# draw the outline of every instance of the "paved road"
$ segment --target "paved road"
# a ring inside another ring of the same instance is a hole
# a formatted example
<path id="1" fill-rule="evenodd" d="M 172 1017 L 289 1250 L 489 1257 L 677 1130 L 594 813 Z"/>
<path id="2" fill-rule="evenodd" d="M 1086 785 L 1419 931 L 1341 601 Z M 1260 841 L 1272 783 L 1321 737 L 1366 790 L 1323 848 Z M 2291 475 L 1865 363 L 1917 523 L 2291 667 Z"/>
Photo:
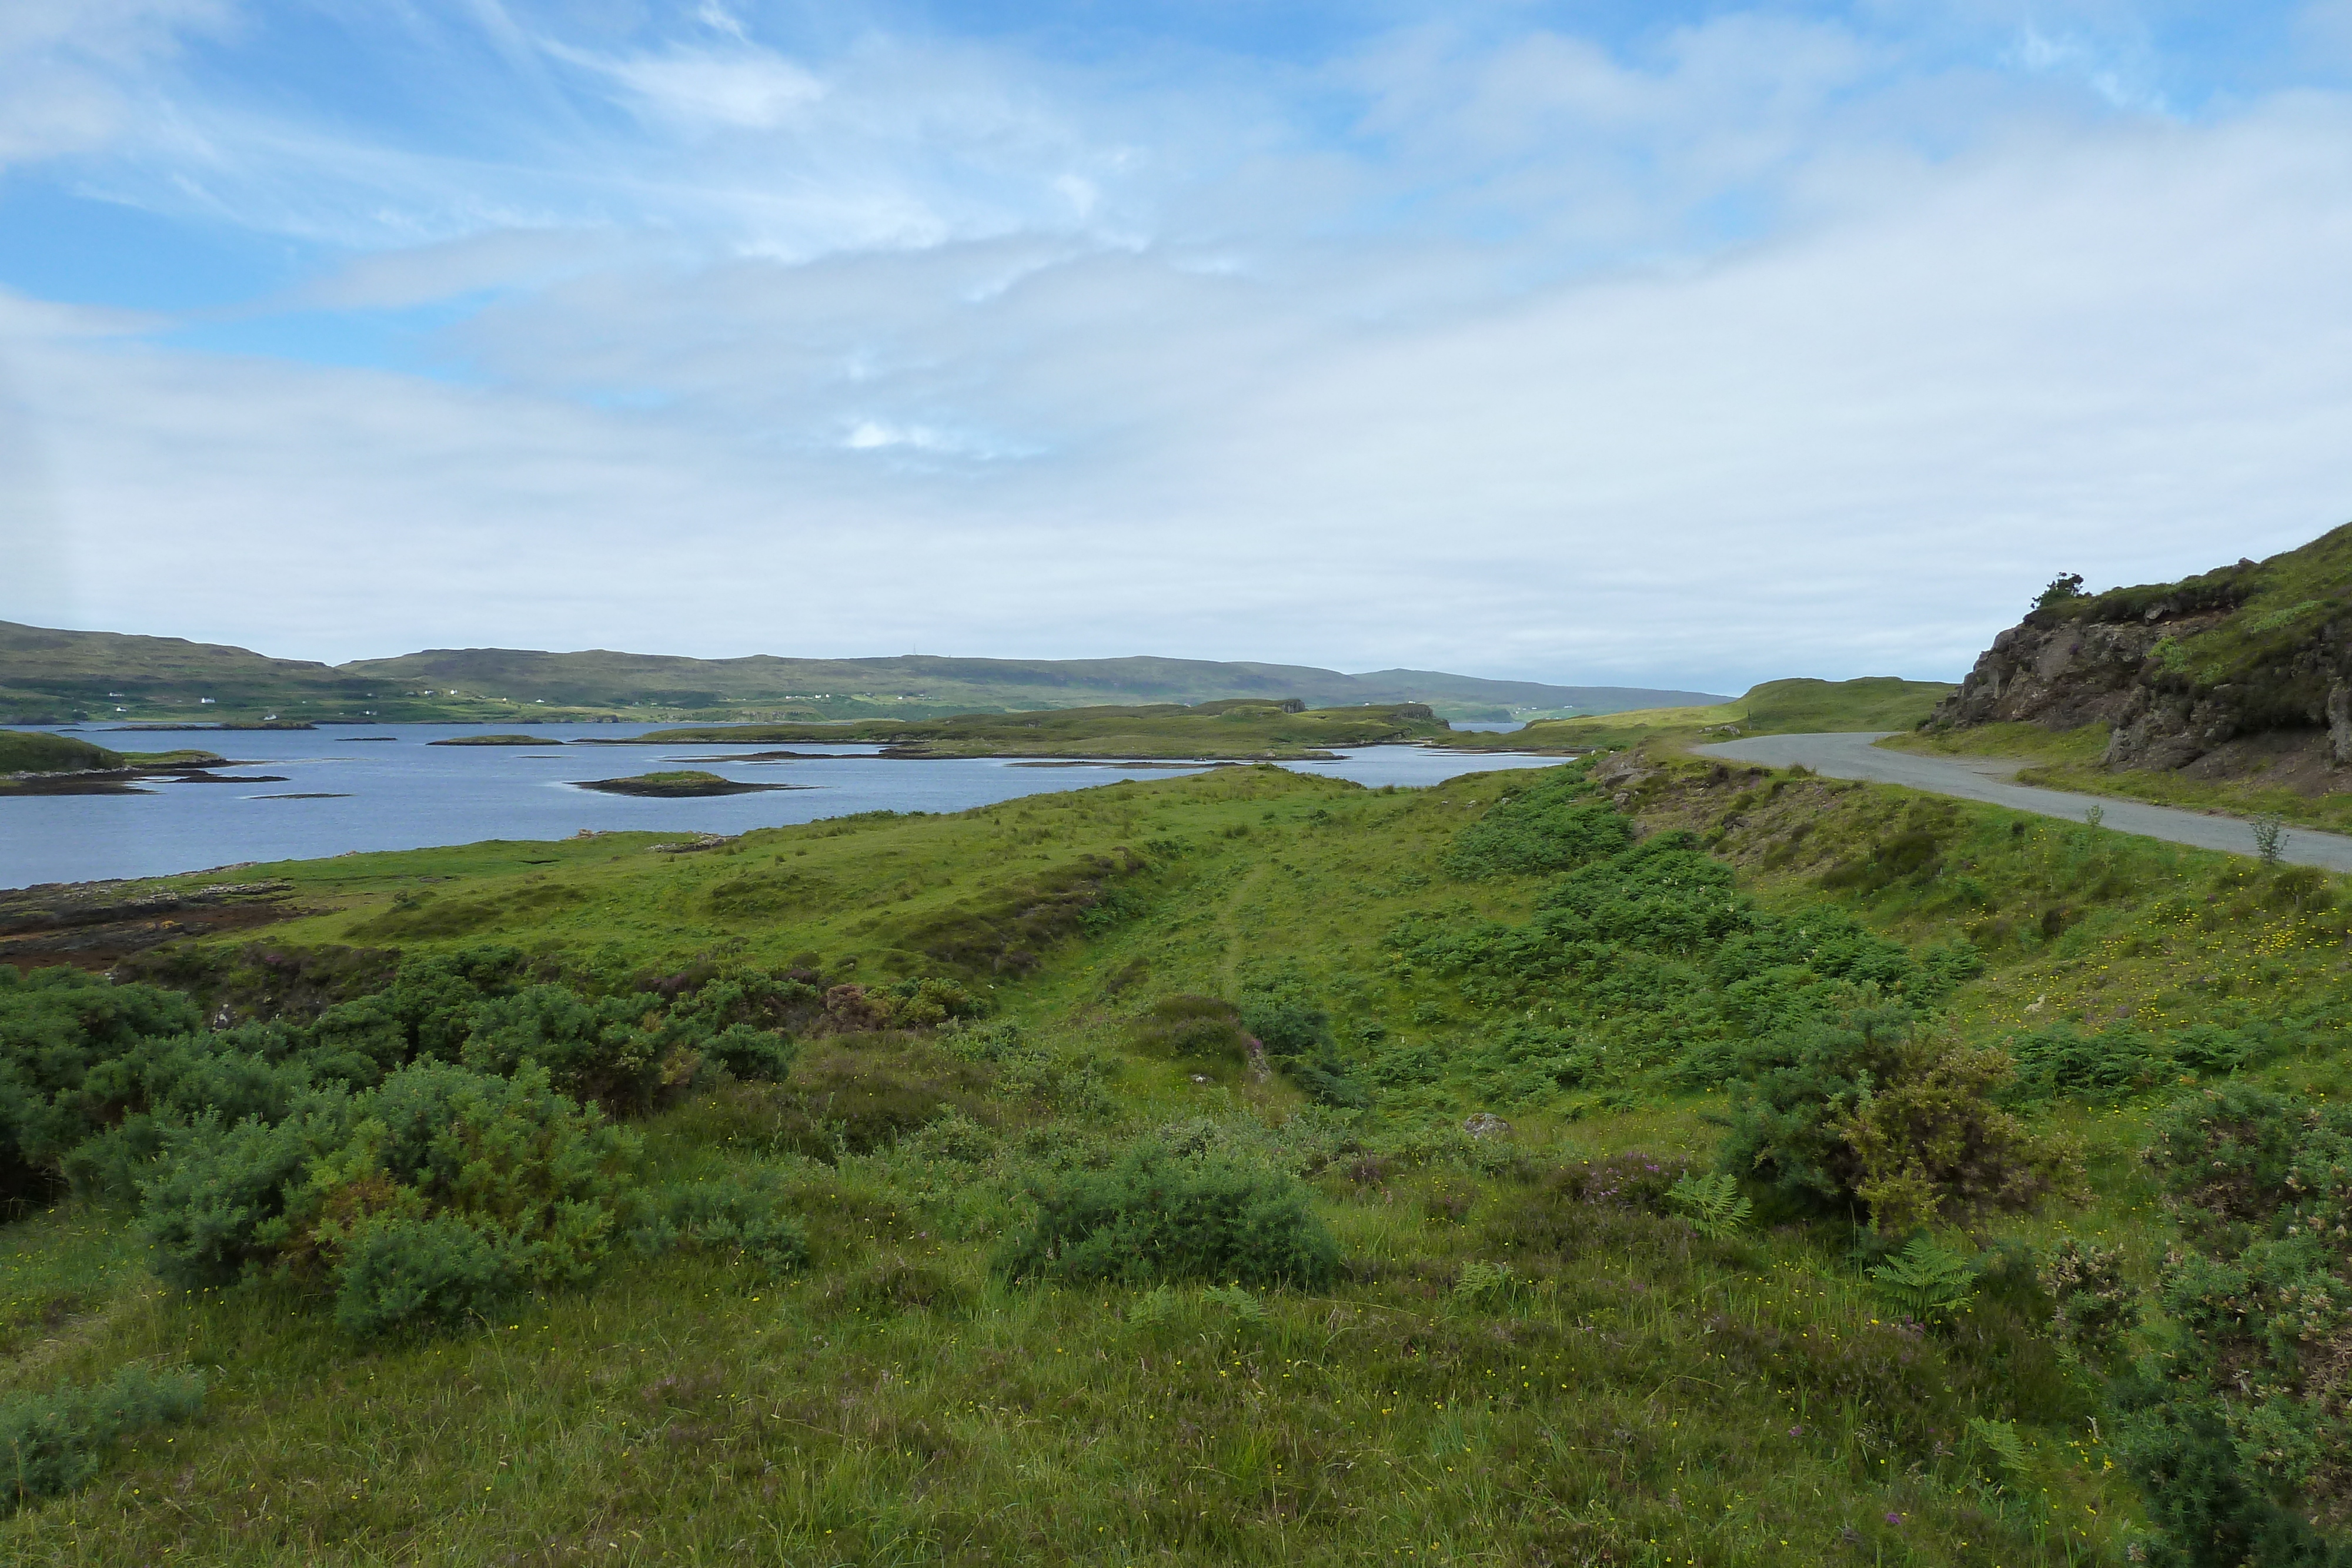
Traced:
<path id="1" fill-rule="evenodd" d="M 2251 826 L 2242 820 L 2151 805 L 2131 800 L 2024 786 L 2009 781 L 2020 764 L 1991 759 L 1933 757 L 1876 747 L 1872 743 L 1887 732 L 1781 735 L 1754 737 L 1694 748 L 1701 755 L 1779 767 L 1801 764 L 1831 777 L 1876 781 L 2079 821 L 2093 805 L 2103 809 L 2105 828 L 2202 848 L 2252 856 L 2254 846 Z M 2292 828 L 2283 836 L 2282 860 L 2337 872 L 2352 872 L 2352 837 Z"/>

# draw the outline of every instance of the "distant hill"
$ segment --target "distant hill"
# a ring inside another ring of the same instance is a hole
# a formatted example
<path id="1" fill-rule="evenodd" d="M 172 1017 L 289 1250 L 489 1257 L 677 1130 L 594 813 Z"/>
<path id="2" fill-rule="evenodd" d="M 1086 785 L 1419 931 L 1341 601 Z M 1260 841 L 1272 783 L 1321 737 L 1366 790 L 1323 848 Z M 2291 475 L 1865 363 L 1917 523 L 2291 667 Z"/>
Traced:
<path id="1" fill-rule="evenodd" d="M 1423 701 L 1446 718 L 1502 717 L 1532 710 L 1599 712 L 1722 700 L 1707 694 L 1606 686 L 1567 686 L 1397 669 L 1356 675 L 1315 667 L 1145 657 L 1045 661 L 903 656 L 832 661 L 759 655 L 716 661 L 596 650 L 570 653 L 498 649 L 437 650 L 336 665 L 272 659 L 244 649 L 118 633 L 56 631 L 0 622 L 0 722 L 124 721 L 256 721 L 276 713 L 281 719 L 399 721 L 598 717 L 794 722 L 1148 703 L 1196 703 L 1230 698 L 1296 698 L 1316 708 Z"/>

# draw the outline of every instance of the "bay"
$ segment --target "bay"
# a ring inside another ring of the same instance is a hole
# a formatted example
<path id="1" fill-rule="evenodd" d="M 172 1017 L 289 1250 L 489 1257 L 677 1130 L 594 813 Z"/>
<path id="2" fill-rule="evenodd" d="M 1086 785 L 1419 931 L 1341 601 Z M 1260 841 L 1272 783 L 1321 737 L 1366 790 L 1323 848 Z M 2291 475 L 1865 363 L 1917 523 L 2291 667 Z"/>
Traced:
<path id="1" fill-rule="evenodd" d="M 1041 767 L 1014 758 L 916 759 L 882 758 L 876 745 L 607 746 L 575 743 L 625 739 L 659 727 L 591 724 L 530 726 L 548 747 L 430 746 L 431 741 L 482 736 L 480 726 L 413 725 L 302 731 L 181 731 L 125 733 L 84 726 L 65 728 L 116 750 L 215 750 L 236 763 L 211 770 L 226 776 L 273 775 L 269 783 L 146 783 L 143 795 L 0 796 L 0 887 L 166 874 L 230 864 L 502 840 L 559 840 L 584 830 L 730 833 L 871 810 L 955 811 L 1026 795 L 1182 775 L 1182 770 L 1112 763 Z M 1283 765 L 1371 786 L 1429 787 L 1467 773 L 1557 765 L 1559 758 L 1451 753 L 1405 745 L 1349 749 L 1337 761 Z M 652 800 L 579 789 L 579 781 L 686 767 L 793 789 L 704 799 Z M 814 758 L 754 762 L 750 754 L 784 749 Z"/>

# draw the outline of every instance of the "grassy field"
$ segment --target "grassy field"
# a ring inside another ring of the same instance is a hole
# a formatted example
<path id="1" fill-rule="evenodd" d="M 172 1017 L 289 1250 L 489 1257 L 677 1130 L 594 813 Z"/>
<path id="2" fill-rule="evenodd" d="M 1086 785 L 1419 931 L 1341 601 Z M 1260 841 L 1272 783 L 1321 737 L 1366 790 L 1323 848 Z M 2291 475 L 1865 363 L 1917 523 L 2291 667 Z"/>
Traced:
<path id="1" fill-rule="evenodd" d="M 1424 705 L 1362 706 L 1298 711 L 1279 703 L 1235 699 L 1190 706 L 1100 706 L 1008 714 L 969 714 L 925 721 L 865 721 L 844 725 L 767 725 L 661 730 L 641 736 L 633 744 L 673 746 L 699 742 L 745 744 L 882 741 L 924 755 L 945 757 L 1006 756 L 1271 759 L 1328 755 L 1327 748 L 1443 737 L 1448 732 Z"/>
<path id="2" fill-rule="evenodd" d="M 945 817 L 882 813 L 759 831 L 699 850 L 665 834 L 608 834 L 239 868 L 215 880 L 285 879 L 302 915 L 257 943 L 159 948 L 137 973 L 194 992 L 203 1017 L 299 1017 L 433 956 L 476 965 L 488 947 L 647 1019 L 744 975 L 797 976 L 799 1054 L 782 1079 L 699 1073 L 626 1108 L 644 1181 L 763 1183 L 806 1233 L 806 1261 L 778 1274 L 716 1252 L 618 1253 L 583 1284 L 523 1292 L 452 1333 L 363 1338 L 342 1330 L 301 1274 L 183 1291 L 156 1279 L 131 1210 L 94 1195 L 27 1208 L 0 1233 L 0 1411 L 138 1366 L 205 1370 L 202 1413 L 128 1433 L 92 1479 L 0 1521 L 0 1552 L 23 1563 L 2090 1563 L 2141 1555 L 2157 1522 L 2117 1454 L 2105 1362 L 2063 1339 L 2032 1264 L 2067 1238 L 2112 1243 L 2146 1290 L 2181 1236 L 2141 1152 L 2171 1100 L 2223 1078 L 2335 1096 L 2352 1089 L 2342 884 L 2321 876 L 1886 789 L 1660 756 L 1613 774 L 1622 816 L 1565 768 L 1383 791 L 1259 767 L 1034 798 Z M 1663 1196 L 1682 1169 L 1707 1170 L 1756 1086 L 1755 1040 L 1899 1005 L 1936 1039 L 2009 1052 L 2008 1105 L 2034 1136 L 2071 1145 L 2082 1182 L 2042 1207 L 1937 1228 L 1979 1281 L 1966 1308 L 1913 1322 L 1869 1271 L 1896 1239 L 1751 1176 L 1752 1217 L 1706 1227 Z M 1004 1262 L 1048 1193 L 1144 1144 L 1297 1183 L 1343 1264 L 1311 1285 L 1232 1285 L 1228 1277 L 1020 1278 Z M 1163 1048 L 1171 998 L 1235 1003 L 1268 1053 Z M 2154 1305 L 2130 1354 L 2179 1350 L 2178 1329 Z"/>
<path id="3" fill-rule="evenodd" d="M 1735 701 L 1704 706 L 1655 708 L 1538 722 L 1508 734 L 1469 734 L 1449 737 L 1441 743 L 1457 748 L 1496 749 L 1528 747 L 1570 751 L 1629 747 L 1655 739 L 1675 745 L 1726 736 L 1913 728 L 1953 686 L 1890 677 L 1864 677 L 1839 683 L 1801 678 L 1762 683 Z"/>

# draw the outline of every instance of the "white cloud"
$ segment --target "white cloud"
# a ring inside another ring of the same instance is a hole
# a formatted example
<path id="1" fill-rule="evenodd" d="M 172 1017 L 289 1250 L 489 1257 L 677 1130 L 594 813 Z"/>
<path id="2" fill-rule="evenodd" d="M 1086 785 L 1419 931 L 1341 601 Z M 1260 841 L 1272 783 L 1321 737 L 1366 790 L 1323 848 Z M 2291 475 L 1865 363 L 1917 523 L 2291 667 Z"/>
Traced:
<path id="1" fill-rule="evenodd" d="M 1634 54 L 1551 33 L 1486 42 L 1424 28 L 1318 69 L 1152 57 L 1091 72 L 966 44 L 874 36 L 822 59 L 770 50 L 733 12 L 704 6 L 689 37 L 572 46 L 499 13 L 499 48 L 535 57 L 577 120 L 466 100 L 500 159 L 194 100 L 108 176 L 126 196 L 361 246 L 366 253 L 274 303 L 369 310 L 488 297 L 445 344 L 479 371 L 475 388 L 162 350 L 135 340 L 152 324 L 0 301 L 0 332 L 86 622 L 219 638 L 334 659 L 435 643 L 610 644 L 703 653 L 883 652 L 905 644 L 1046 654 L 1160 652 L 1724 685 L 1785 673 L 1952 674 L 2053 570 L 2151 579 L 2292 544 L 2351 513 L 2352 101 L 2313 91 L 2199 120 L 2105 111 L 2084 83 L 2128 48 L 1953 67 L 1845 26 L 1736 14 L 1659 35 Z M 2045 39 L 2125 37 L 2121 23 L 2084 11 L 2049 23 Z M 58 591 L 6 582 L 0 615 L 40 621 Z M 1311 99 L 1348 127 L 1318 131 L 1296 106 Z M 162 170 L 201 196 L 137 185 Z"/>
<path id="2" fill-rule="evenodd" d="M 2352 512 L 2352 318 L 2340 295 L 2352 248 L 2352 106 L 2311 98 L 2219 128 L 2141 127 L 1989 150 L 1873 208 L 1695 268 L 1545 288 L 1516 301 L 1371 329 L 1321 297 L 1326 280 L 1204 272 L 1166 254 L 993 242 L 810 264 L 593 272 L 488 313 L 478 343 L 507 388 L 482 392 L 47 339 L 21 354 L 89 613 L 104 623 L 259 642 L 285 653 L 341 658 L 427 643 L 613 644 L 702 653 L 886 651 L 905 644 L 1066 655 L 1146 651 L 1727 685 L 1784 673 L 1952 674 L 2053 570 L 2148 580 L 2293 544 Z M 677 401 L 635 414 L 582 407 L 573 391 L 658 386 Z M 1043 456 L 986 464 L 976 430 Z"/>
<path id="3" fill-rule="evenodd" d="M 231 18 L 229 0 L 35 0 L 0 7 L 0 169 L 111 145 L 157 106 L 142 100 L 131 86 L 148 67 L 176 53 L 184 34 L 219 31 Z"/>
<path id="4" fill-rule="evenodd" d="M 772 130 L 783 125 L 825 96 L 825 85 L 809 70 L 771 52 L 745 45 L 728 53 L 680 48 L 659 54 L 609 58 L 563 47 L 556 50 L 562 58 L 610 78 L 623 89 L 633 106 L 646 116 L 698 133 L 716 128 Z"/>

